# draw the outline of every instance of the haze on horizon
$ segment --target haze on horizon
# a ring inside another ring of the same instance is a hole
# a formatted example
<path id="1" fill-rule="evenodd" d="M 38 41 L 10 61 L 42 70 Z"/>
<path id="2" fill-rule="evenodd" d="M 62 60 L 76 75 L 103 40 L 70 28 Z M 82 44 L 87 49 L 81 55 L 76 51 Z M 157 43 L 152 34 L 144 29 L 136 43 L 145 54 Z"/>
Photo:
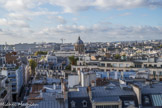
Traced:
<path id="1" fill-rule="evenodd" d="M 86 42 L 99 42 L 120 41 L 139 40 L 162 39 L 162 1 L 160 0 L 98 0 L 39 0 L 0 0 L 0 44 L 5 44 L 5 42 L 10 44 L 19 43 L 46 42 L 61 42 L 61 38 L 67 39 L 64 42 L 70 42 L 74 43 L 79 35 Z"/>

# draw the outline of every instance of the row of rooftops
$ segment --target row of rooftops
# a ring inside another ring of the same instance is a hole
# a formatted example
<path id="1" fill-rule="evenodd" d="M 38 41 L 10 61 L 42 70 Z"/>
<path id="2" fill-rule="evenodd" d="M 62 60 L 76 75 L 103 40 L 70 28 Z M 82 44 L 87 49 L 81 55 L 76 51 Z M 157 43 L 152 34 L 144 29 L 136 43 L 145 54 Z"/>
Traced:
<path id="1" fill-rule="evenodd" d="M 112 81 L 112 82 L 105 86 L 101 86 L 89 87 L 80 87 L 75 90 L 77 91 L 69 91 L 68 94 L 69 98 L 73 99 L 86 98 L 90 98 L 90 99 L 92 103 L 97 102 L 97 103 L 100 102 L 118 102 L 122 100 L 122 101 L 129 100 L 129 99 L 134 101 L 136 107 L 139 106 L 143 106 L 140 108 L 148 108 L 149 104 L 144 104 L 145 100 L 146 97 L 144 96 L 148 96 L 153 100 L 149 102 L 152 104 L 150 104 L 151 106 L 150 108 L 154 107 L 158 107 L 158 108 L 162 107 L 162 101 L 157 99 L 162 99 L 162 83 L 160 82 L 150 82 L 150 84 L 145 84 L 142 82 L 138 81 L 134 83 L 132 83 L 128 85 L 123 84 L 119 84 L 119 82 L 115 81 L 116 82 Z M 143 102 L 142 104 L 138 103 L 138 101 L 136 91 L 133 90 L 133 86 L 138 87 L 141 92 L 141 101 Z"/>
<path id="2" fill-rule="evenodd" d="M 71 101 L 72 99 L 73 101 L 83 99 L 89 99 L 91 103 L 91 104 L 96 103 L 102 103 L 106 102 L 107 103 L 116 102 L 121 103 L 122 101 L 122 105 L 125 106 L 124 101 L 129 101 L 129 100 L 133 101 L 133 102 L 136 107 L 141 106 L 143 106 L 143 108 L 147 108 L 145 107 L 149 105 L 147 104 L 145 105 L 144 103 L 140 104 L 138 101 L 137 94 L 134 90 L 133 88 L 134 86 L 138 88 L 141 92 L 141 101 L 144 102 L 146 97 L 144 96 L 149 96 L 150 100 L 151 99 L 153 100 L 149 102 L 153 104 L 150 105 L 152 107 L 156 106 L 160 106 L 160 102 L 156 102 L 158 101 L 157 98 L 159 98 L 162 94 L 162 83 L 153 81 L 151 80 L 137 80 L 131 79 L 131 81 L 127 79 L 124 79 L 123 82 L 125 82 L 126 83 L 122 84 L 116 80 L 109 80 L 109 82 L 107 85 L 103 86 L 95 86 L 87 87 L 75 86 L 74 88 L 64 89 L 69 91 L 65 91 L 69 94 L 66 96 L 68 96 L 67 100 Z M 45 79 L 47 83 L 44 83 L 43 87 L 41 86 L 43 92 L 45 88 L 46 89 L 45 92 L 44 91 L 42 95 L 43 97 L 44 98 L 36 102 L 37 103 L 40 105 L 45 105 L 46 108 L 48 106 L 48 102 L 45 101 L 48 101 L 52 105 L 55 104 L 55 99 L 53 103 L 51 103 L 53 98 L 52 96 L 54 95 L 56 96 L 55 98 L 61 96 L 62 100 L 63 98 L 64 91 L 59 90 L 57 91 L 53 88 L 56 88 L 62 89 L 62 83 L 63 81 L 66 86 L 67 82 L 66 80 L 57 79 L 47 78 Z M 39 85 L 43 79 L 37 79 L 31 84 L 35 85 L 33 84 Z M 39 90 L 37 90 L 39 94 L 36 96 L 34 97 L 41 97 L 41 91 Z M 53 84 L 56 84 L 56 86 L 54 87 Z M 34 89 L 33 87 L 32 91 Z M 78 101 L 76 101 L 76 102 L 80 102 Z M 51 105 L 50 107 L 48 108 L 52 107 Z M 59 84 L 59 88 L 58 86 Z"/>
<path id="3" fill-rule="evenodd" d="M 121 85 L 117 85 L 115 84 L 111 83 L 106 86 L 100 86 L 90 87 L 89 90 L 90 91 L 92 92 L 92 97 L 94 98 L 98 98 L 99 96 L 99 98 L 104 97 L 111 96 L 109 97 L 113 96 L 111 97 L 115 96 L 128 95 L 135 95 L 135 93 L 131 90 L 133 89 L 123 89 L 119 86 Z M 70 97 L 79 97 L 77 98 L 82 97 L 86 97 L 90 96 L 88 94 L 88 88 L 86 87 L 80 87 L 75 91 L 70 91 L 69 94 Z"/>

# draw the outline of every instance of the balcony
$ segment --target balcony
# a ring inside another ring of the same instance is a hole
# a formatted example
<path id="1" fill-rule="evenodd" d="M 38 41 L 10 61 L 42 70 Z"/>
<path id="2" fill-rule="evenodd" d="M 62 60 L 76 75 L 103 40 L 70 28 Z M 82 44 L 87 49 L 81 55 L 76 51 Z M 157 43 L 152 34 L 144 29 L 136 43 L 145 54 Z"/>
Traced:
<path id="1" fill-rule="evenodd" d="M 0 98 L 4 98 L 7 94 L 7 92 L 5 88 L 0 88 Z"/>
<path id="2" fill-rule="evenodd" d="M 17 89 L 16 88 L 16 87 L 12 87 L 12 91 Z"/>
<path id="3" fill-rule="evenodd" d="M 64 99 L 64 95 L 59 93 L 57 94 L 56 95 L 56 100 L 59 100 Z"/>
<path id="4" fill-rule="evenodd" d="M 16 91 L 16 87 L 12 87 L 12 93 L 15 93 Z"/>
<path id="5" fill-rule="evenodd" d="M 11 82 L 15 82 L 17 80 L 15 79 L 10 79 Z"/>
<path id="6" fill-rule="evenodd" d="M 12 83 L 12 85 L 16 85 L 16 83 Z"/>
<path id="7" fill-rule="evenodd" d="M 15 78 L 17 76 L 14 74 L 10 75 L 7 76 L 10 78 Z"/>

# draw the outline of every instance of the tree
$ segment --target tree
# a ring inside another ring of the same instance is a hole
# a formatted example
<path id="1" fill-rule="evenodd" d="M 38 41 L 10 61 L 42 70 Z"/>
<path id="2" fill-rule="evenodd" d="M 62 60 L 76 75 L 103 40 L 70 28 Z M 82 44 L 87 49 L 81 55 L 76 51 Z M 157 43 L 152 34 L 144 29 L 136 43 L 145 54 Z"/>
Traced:
<path id="1" fill-rule="evenodd" d="M 67 70 L 71 70 L 71 65 L 69 65 L 71 64 L 67 65 L 65 69 Z"/>
<path id="2" fill-rule="evenodd" d="M 75 56 L 70 56 L 69 58 L 71 66 L 72 65 L 76 65 L 77 63 L 78 58 L 73 57 Z"/>
<path id="3" fill-rule="evenodd" d="M 108 84 L 109 83 L 108 79 L 104 78 L 97 78 L 96 81 L 96 86 L 103 86 Z"/>
<path id="4" fill-rule="evenodd" d="M 33 54 L 36 56 L 41 55 L 47 55 L 47 52 L 45 51 L 37 51 Z"/>
<path id="5" fill-rule="evenodd" d="M 37 62 L 35 60 L 31 59 L 29 61 L 29 65 L 31 68 L 31 72 L 34 76 L 35 72 L 35 69 L 37 65 Z"/>
<path id="6" fill-rule="evenodd" d="M 121 58 L 120 54 L 116 54 L 115 57 L 115 59 L 120 59 Z"/>
<path id="7" fill-rule="evenodd" d="M 41 59 L 40 60 L 46 59 L 45 58 L 45 56 L 41 56 Z"/>
<path id="8" fill-rule="evenodd" d="M 71 65 L 76 65 L 77 63 L 78 58 L 73 57 L 75 56 L 71 56 L 69 57 L 70 63 L 70 64 L 66 66 L 66 70 L 71 70 Z"/>

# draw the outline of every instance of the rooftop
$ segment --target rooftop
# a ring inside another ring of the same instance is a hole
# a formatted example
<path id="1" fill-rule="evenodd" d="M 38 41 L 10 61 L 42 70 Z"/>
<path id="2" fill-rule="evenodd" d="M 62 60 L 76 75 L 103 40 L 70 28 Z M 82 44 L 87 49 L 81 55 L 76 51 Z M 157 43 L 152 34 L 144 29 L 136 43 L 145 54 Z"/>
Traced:
<path id="1" fill-rule="evenodd" d="M 79 90 L 77 91 L 70 91 L 68 94 L 69 97 L 73 98 L 77 98 L 78 97 L 79 98 L 84 97 L 88 97 L 88 95 L 87 88 L 85 87 L 81 87 L 77 89 Z"/>
<path id="2" fill-rule="evenodd" d="M 110 97 L 105 97 L 93 98 L 93 101 L 96 102 L 113 102 L 120 101 L 120 100 L 119 96 L 112 96 Z"/>
<path id="3" fill-rule="evenodd" d="M 151 85 L 143 86 L 142 89 L 142 94 L 162 94 L 162 83 L 157 83 L 159 84 L 153 84 L 150 86 Z"/>
<path id="4" fill-rule="evenodd" d="M 108 102 L 115 101 L 119 101 L 119 97 L 122 96 L 135 96 L 135 94 L 131 88 L 127 87 L 123 88 L 125 87 L 120 87 L 119 83 L 110 83 L 109 85 L 105 86 L 92 87 L 91 89 L 92 93 L 92 100 L 96 102 L 103 101 L 101 102 L 106 101 L 110 101 Z"/>
<path id="5" fill-rule="evenodd" d="M 54 88 L 53 90 L 53 85 L 42 85 L 39 87 L 41 88 L 37 87 L 38 89 L 36 90 L 35 88 L 35 90 L 39 92 L 30 94 L 30 98 L 32 99 L 28 100 L 28 102 L 35 103 L 36 106 L 32 106 L 29 108 L 62 108 L 66 107 L 64 106 L 65 104 L 62 98 L 62 100 L 57 100 L 57 96 L 61 94 L 58 94 L 61 92 L 58 92 L 62 90 L 60 88 L 56 90 Z M 42 89 L 42 93 L 41 91 Z"/>
<path id="6" fill-rule="evenodd" d="M 104 86 L 100 87 L 92 87 L 91 91 L 92 89 L 92 94 L 93 98 L 100 97 L 106 97 L 113 96 L 117 96 L 128 95 L 126 96 L 130 95 L 134 95 L 136 94 L 132 91 L 134 90 L 128 89 L 121 89 L 121 87 L 119 86 L 103 87 Z"/>
<path id="7" fill-rule="evenodd" d="M 65 105 L 64 101 L 60 100 L 58 100 L 60 101 L 56 100 L 56 95 L 53 93 L 43 93 L 42 96 L 43 99 L 36 102 L 35 103 L 36 106 L 32 106 L 29 108 L 64 108 L 64 103 Z"/>

